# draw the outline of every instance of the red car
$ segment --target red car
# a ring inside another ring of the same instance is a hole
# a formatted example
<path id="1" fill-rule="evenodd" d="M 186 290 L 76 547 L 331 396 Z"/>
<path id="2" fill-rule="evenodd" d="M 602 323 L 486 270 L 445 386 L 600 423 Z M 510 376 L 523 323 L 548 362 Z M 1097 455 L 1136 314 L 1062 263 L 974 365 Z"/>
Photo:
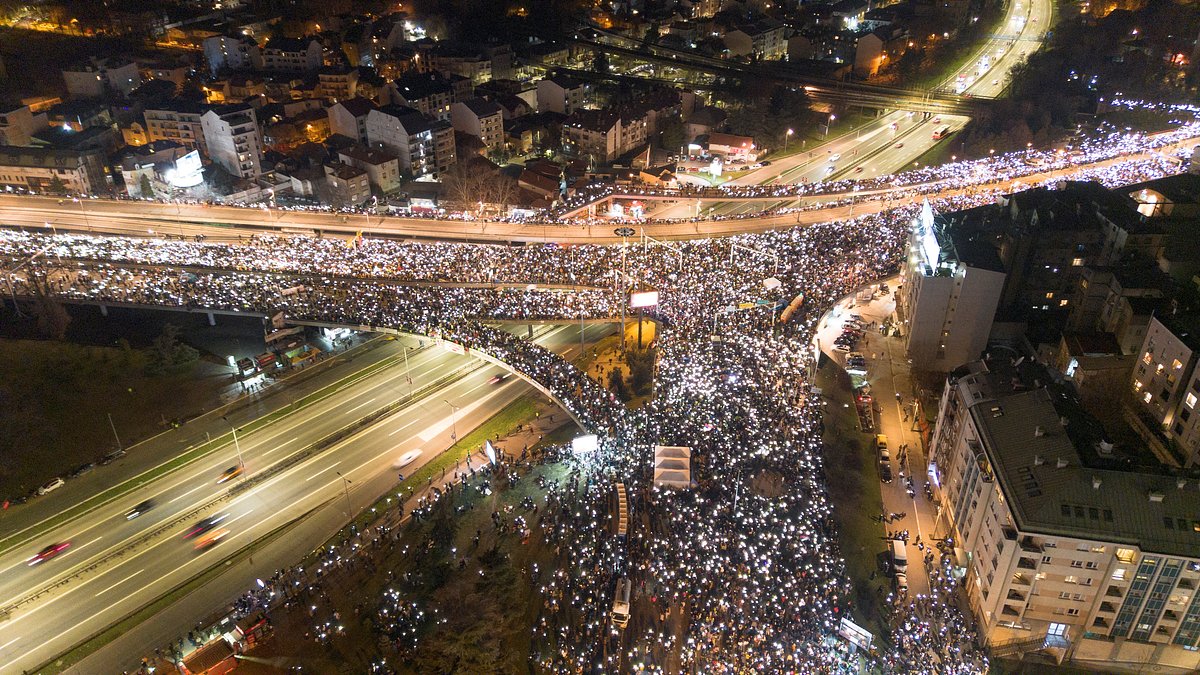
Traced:
<path id="1" fill-rule="evenodd" d="M 59 543 L 52 544 L 42 549 L 39 553 L 29 560 L 28 565 L 33 566 L 57 556 L 70 547 L 71 543 L 68 541 Z"/>

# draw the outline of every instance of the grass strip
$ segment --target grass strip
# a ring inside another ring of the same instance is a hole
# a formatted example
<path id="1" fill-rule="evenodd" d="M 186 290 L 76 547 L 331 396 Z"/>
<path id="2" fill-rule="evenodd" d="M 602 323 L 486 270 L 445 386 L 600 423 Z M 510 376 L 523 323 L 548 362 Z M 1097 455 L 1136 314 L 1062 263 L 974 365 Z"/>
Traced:
<path id="1" fill-rule="evenodd" d="M 289 530 L 314 511 L 310 511 L 280 526 L 265 536 L 261 537 L 213 563 L 210 567 L 160 596 L 124 618 L 99 631 L 62 654 L 39 666 L 31 672 L 41 675 L 52 675 L 63 672 L 110 643 L 117 638 L 217 577 L 226 570 L 227 563 L 244 555 L 251 555 Z"/>
<path id="2" fill-rule="evenodd" d="M 879 593 L 888 591 L 888 577 L 878 573 L 878 555 L 882 548 L 885 534 L 883 524 L 869 517 L 882 512 L 883 506 L 875 451 L 859 428 L 849 377 L 835 362 L 823 356 L 815 381 L 823 391 L 825 434 L 825 466 L 830 498 L 834 502 L 841 548 L 855 592 L 855 619 L 879 636 L 886 636 L 888 629 L 882 614 L 889 609 Z"/>

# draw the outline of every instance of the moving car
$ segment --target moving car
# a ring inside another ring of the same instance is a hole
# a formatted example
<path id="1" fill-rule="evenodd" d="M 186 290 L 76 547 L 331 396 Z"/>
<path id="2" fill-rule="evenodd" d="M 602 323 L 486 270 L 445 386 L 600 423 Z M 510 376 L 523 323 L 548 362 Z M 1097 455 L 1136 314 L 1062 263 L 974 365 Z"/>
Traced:
<path id="1" fill-rule="evenodd" d="M 206 533 L 198 537 L 194 546 L 195 550 L 198 552 L 206 550 L 216 544 L 231 533 L 227 528 L 219 528 Z"/>
<path id="2" fill-rule="evenodd" d="M 413 450 L 406 453 L 399 457 L 392 465 L 396 469 L 401 468 L 411 463 L 421 455 L 422 451 L 418 449 L 419 450 Z"/>
<path id="3" fill-rule="evenodd" d="M 227 468 L 219 477 L 216 482 L 217 484 L 221 484 L 239 476 L 244 472 L 244 465 L 238 464 Z"/>
<path id="4" fill-rule="evenodd" d="M 830 156 L 829 159 L 830 162 L 836 162 L 841 159 L 841 155 L 836 153 Z"/>
<path id="5" fill-rule="evenodd" d="M 492 377 L 488 380 L 489 384 L 498 384 L 502 383 L 508 379 L 511 375 L 511 373 L 502 373 L 496 375 Z"/>
<path id="6" fill-rule="evenodd" d="M 71 543 L 67 541 L 48 545 L 27 562 L 29 566 L 34 566 L 44 561 L 54 558 L 70 547 Z"/>
<path id="7" fill-rule="evenodd" d="M 220 523 L 227 519 L 228 514 L 215 514 L 197 522 L 184 533 L 183 538 L 188 539 L 203 535 L 217 527 Z"/>
<path id="8" fill-rule="evenodd" d="M 63 486 L 66 482 L 60 477 L 56 477 L 47 483 L 41 486 L 37 489 L 37 493 L 39 496 L 44 495 Z"/>
<path id="9" fill-rule="evenodd" d="M 155 505 L 154 500 L 148 499 L 139 503 L 126 513 L 126 519 L 131 520 L 140 516 L 152 509 Z"/>
<path id="10" fill-rule="evenodd" d="M 623 577 L 618 580 L 615 594 L 613 608 L 611 612 L 611 617 L 614 625 L 620 628 L 624 628 L 628 623 L 630 616 L 630 605 L 631 583 L 629 579 Z"/>
<path id="11" fill-rule="evenodd" d="M 897 149 L 903 148 L 904 146 L 903 142 L 897 142 L 894 147 Z"/>

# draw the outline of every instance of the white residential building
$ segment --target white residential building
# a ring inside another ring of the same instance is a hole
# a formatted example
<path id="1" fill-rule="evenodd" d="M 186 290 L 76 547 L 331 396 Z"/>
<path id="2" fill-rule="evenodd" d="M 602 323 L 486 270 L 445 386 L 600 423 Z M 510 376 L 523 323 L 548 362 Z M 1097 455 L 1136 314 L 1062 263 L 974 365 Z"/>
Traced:
<path id="1" fill-rule="evenodd" d="M 474 98 L 463 102 L 456 102 L 451 107 L 451 122 L 455 130 L 480 138 L 486 148 L 491 151 L 503 146 L 504 142 L 503 116 L 500 106 L 493 102 L 478 98 Z"/>
<path id="2" fill-rule="evenodd" d="M 233 176 L 241 178 L 252 178 L 261 174 L 262 135 L 258 125 L 254 108 L 246 105 L 236 105 L 209 110 L 201 117 L 209 158 Z"/>

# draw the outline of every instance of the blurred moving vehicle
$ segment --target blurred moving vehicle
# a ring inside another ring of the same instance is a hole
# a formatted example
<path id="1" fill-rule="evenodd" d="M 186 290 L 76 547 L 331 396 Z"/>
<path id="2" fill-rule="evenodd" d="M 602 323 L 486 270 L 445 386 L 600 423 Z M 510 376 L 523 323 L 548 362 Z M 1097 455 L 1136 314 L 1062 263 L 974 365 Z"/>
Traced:
<path id="1" fill-rule="evenodd" d="M 223 513 L 207 517 L 197 522 L 184 533 L 183 537 L 185 540 L 202 535 L 212 530 L 223 521 L 227 519 L 228 515 Z"/>
<path id="2" fill-rule="evenodd" d="M 153 499 L 148 499 L 139 503 L 126 513 L 126 519 L 131 520 L 144 514 L 153 508 L 156 504 Z"/>
<path id="3" fill-rule="evenodd" d="M 396 469 L 401 468 L 411 463 L 421 455 L 422 451 L 418 449 L 419 450 L 413 450 L 406 453 L 399 457 L 392 465 Z"/>
<path id="4" fill-rule="evenodd" d="M 217 484 L 221 484 L 239 476 L 244 472 L 244 465 L 238 464 L 227 468 L 216 481 Z"/>
<path id="5" fill-rule="evenodd" d="M 206 533 L 198 537 L 194 545 L 195 550 L 198 552 L 206 550 L 217 544 L 223 539 L 231 533 L 227 528 L 219 528 Z"/>
<path id="6" fill-rule="evenodd" d="M 28 565 L 33 566 L 56 557 L 71 546 L 71 541 L 65 541 L 59 543 L 48 545 L 32 558 L 29 560 Z"/>

